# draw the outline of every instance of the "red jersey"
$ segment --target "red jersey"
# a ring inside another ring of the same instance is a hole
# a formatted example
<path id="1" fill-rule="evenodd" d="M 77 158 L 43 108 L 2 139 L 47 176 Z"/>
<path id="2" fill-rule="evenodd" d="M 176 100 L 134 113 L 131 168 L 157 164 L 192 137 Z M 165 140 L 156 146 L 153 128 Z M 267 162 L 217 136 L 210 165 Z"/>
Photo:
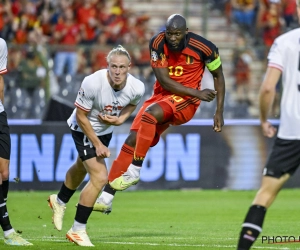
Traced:
<path id="1" fill-rule="evenodd" d="M 91 18 L 97 19 L 96 18 L 96 11 L 95 7 L 92 6 L 88 8 L 81 7 L 78 9 L 77 16 L 77 20 L 79 24 L 83 24 L 85 28 L 87 36 L 86 38 L 87 40 L 91 40 L 95 38 L 96 34 L 95 33 L 96 26 L 94 27 L 92 27 L 89 23 Z"/>
<path id="2" fill-rule="evenodd" d="M 218 48 L 213 43 L 194 33 L 190 32 L 186 35 L 185 48 L 179 52 L 175 52 L 168 49 L 165 38 L 165 32 L 163 31 L 153 37 L 150 41 L 149 47 L 151 55 L 151 59 L 150 63 L 153 68 L 169 68 L 169 75 L 171 79 L 182 84 L 182 85 L 196 89 L 200 89 L 203 76 L 206 65 L 218 59 L 219 55 Z M 167 94 L 171 94 L 161 87 L 160 83 L 156 80 L 154 87 L 154 94 L 165 92 Z"/>
<path id="3" fill-rule="evenodd" d="M 79 34 L 79 26 L 76 24 L 68 25 L 63 22 L 59 23 L 55 26 L 55 31 L 61 32 L 64 30 L 66 30 L 67 31 L 65 35 L 63 36 L 59 42 L 59 44 L 64 45 L 76 45 L 77 43 L 77 37 Z"/>

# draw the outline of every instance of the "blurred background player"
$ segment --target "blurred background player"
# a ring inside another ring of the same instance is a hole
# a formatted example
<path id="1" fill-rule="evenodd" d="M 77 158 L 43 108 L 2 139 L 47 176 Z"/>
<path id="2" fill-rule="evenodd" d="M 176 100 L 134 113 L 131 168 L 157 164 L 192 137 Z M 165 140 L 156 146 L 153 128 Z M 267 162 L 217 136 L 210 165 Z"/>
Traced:
<path id="1" fill-rule="evenodd" d="M 260 118 L 263 135 L 267 137 L 272 137 L 276 134 L 276 130 L 267 119 L 271 109 L 276 93 L 276 86 L 282 74 L 282 80 L 283 90 L 281 102 L 281 112 L 279 130 L 270 155 L 263 171 L 261 186 L 256 195 L 250 207 L 243 223 L 237 248 L 239 250 L 248 250 L 255 241 L 262 230 L 263 223 L 267 210 L 271 205 L 284 184 L 296 170 L 300 164 L 300 108 L 299 61 L 299 55 L 294 53 L 299 50 L 300 27 L 278 37 L 274 42 L 268 56 L 268 65 L 265 77 L 262 84 L 259 95 L 260 105 Z M 297 7 L 298 17 L 300 21 L 300 0 L 297 0 Z"/>
<path id="2" fill-rule="evenodd" d="M 17 233 L 15 231 L 11 225 L 8 213 L 6 204 L 9 186 L 9 167 L 11 147 L 10 133 L 7 119 L 7 115 L 4 109 L 4 80 L 2 74 L 5 74 L 7 71 L 7 62 L 8 52 L 6 42 L 0 37 L 0 224 L 4 233 L 4 243 L 8 245 L 18 245 L 22 246 L 33 245 L 24 239 Z"/>
<path id="3" fill-rule="evenodd" d="M 107 57 L 108 69 L 99 70 L 84 79 L 75 102 L 76 107 L 68 121 L 78 154 L 77 161 L 67 171 L 65 180 L 58 194 L 51 194 L 48 200 L 49 204 L 53 211 L 53 221 L 56 229 L 62 230 L 63 218 L 67 203 L 84 179 L 87 172 L 89 175 L 89 181 L 81 191 L 74 222 L 72 227 L 67 233 L 66 237 L 71 241 L 81 246 L 94 246 L 91 242 L 86 232 L 86 225 L 93 208 L 95 202 L 99 193 L 107 182 L 107 170 L 104 158 L 109 157 L 110 153 L 108 146 L 111 139 L 114 126 L 118 126 L 124 123 L 134 110 L 140 101 L 145 91 L 144 84 L 139 80 L 128 73 L 131 63 L 131 58 L 127 50 L 120 45 L 110 51 Z"/>
<path id="4" fill-rule="evenodd" d="M 151 66 L 157 79 L 154 86 L 154 94 L 145 102 L 133 121 L 130 132 L 117 158 L 113 163 L 112 167 L 109 174 L 109 182 L 95 204 L 95 210 L 106 213 L 111 211 L 112 201 L 117 190 L 123 190 L 137 183 L 140 177 L 140 170 L 144 159 L 149 148 L 157 144 L 162 133 L 171 125 L 179 125 L 188 122 L 194 115 L 201 101 L 211 102 L 217 95 L 217 107 L 214 116 L 213 130 L 217 132 L 221 132 L 224 122 L 223 117 L 223 112 L 225 89 L 225 83 L 219 53 L 217 48 L 213 43 L 198 35 L 188 31 L 185 18 L 178 14 L 173 14 L 168 19 L 166 23 L 166 30 L 158 33 L 150 41 Z M 207 67 L 213 76 L 215 90 L 209 89 L 200 90 L 205 66 Z"/>

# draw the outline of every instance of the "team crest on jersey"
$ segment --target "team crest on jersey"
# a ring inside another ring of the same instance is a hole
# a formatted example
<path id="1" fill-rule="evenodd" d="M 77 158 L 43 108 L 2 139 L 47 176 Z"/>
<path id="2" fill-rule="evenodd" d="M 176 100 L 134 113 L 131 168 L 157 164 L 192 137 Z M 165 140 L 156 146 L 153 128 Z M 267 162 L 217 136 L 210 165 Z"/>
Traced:
<path id="1" fill-rule="evenodd" d="M 186 55 L 186 64 L 189 64 L 187 65 L 192 64 L 194 63 L 194 58 L 192 56 Z"/>
<path id="2" fill-rule="evenodd" d="M 151 59 L 154 63 L 155 62 L 158 60 L 158 56 L 156 52 L 155 51 L 151 51 Z"/>
<path id="3" fill-rule="evenodd" d="M 167 66 L 164 64 L 168 64 L 166 63 L 167 61 L 167 59 L 165 54 L 161 53 L 160 55 L 161 59 L 160 62 L 161 66 Z"/>
<path id="4" fill-rule="evenodd" d="M 124 107 L 120 105 L 118 101 L 114 102 L 112 102 L 112 105 L 107 105 L 105 106 L 103 111 L 102 113 L 114 116 L 118 116 L 120 112 L 123 108 Z"/>
<path id="5" fill-rule="evenodd" d="M 84 97 L 84 89 L 82 88 L 80 88 L 78 92 L 78 95 L 82 97 Z"/>

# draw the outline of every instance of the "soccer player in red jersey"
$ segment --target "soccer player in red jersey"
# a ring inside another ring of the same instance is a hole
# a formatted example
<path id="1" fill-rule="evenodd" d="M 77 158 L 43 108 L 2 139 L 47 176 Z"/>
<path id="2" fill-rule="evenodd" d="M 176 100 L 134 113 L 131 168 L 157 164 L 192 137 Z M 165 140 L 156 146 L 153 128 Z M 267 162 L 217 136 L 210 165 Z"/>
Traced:
<path id="1" fill-rule="evenodd" d="M 109 182 L 104 189 L 94 206 L 94 210 L 108 213 L 111 211 L 112 201 L 117 190 L 124 190 L 139 181 L 140 171 L 143 161 L 149 148 L 157 144 L 162 133 L 171 125 L 181 125 L 191 120 L 200 104 L 201 101 L 211 102 L 217 96 L 217 107 L 214 116 L 213 130 L 216 132 L 221 132 L 224 122 L 223 117 L 223 112 L 225 89 L 225 83 L 218 49 L 213 43 L 198 35 L 188 31 L 185 18 L 178 14 L 173 14 L 168 19 L 166 23 L 166 30 L 159 33 L 152 38 L 149 45 L 151 57 L 151 65 L 157 80 L 154 85 L 154 93 L 143 105 L 134 120 L 129 134 L 117 158 L 113 163 L 108 178 Z M 207 89 L 201 90 L 201 81 L 206 66 L 213 76 L 215 90 L 211 89 Z"/>

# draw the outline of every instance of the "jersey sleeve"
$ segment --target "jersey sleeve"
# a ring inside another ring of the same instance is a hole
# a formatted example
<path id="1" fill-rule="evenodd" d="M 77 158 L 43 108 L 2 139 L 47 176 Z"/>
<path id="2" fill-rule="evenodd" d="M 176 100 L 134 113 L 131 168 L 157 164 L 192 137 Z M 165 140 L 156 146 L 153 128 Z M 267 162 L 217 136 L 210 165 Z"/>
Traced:
<path id="1" fill-rule="evenodd" d="M 7 46 L 5 41 L 6 40 L 0 39 L 0 74 L 5 74 L 7 71 L 7 59 L 8 53 Z"/>
<path id="2" fill-rule="evenodd" d="M 283 69 L 283 60 L 282 56 L 281 49 L 283 46 L 279 46 L 279 42 L 276 38 L 272 45 L 269 52 L 268 57 L 268 67 L 273 67 L 279 69 L 281 72 Z"/>
<path id="3" fill-rule="evenodd" d="M 95 92 L 94 92 L 92 87 L 93 85 L 91 81 L 89 79 L 91 78 L 85 78 L 83 81 L 81 86 L 79 90 L 76 98 L 75 105 L 76 107 L 88 112 L 92 109 L 93 104 L 95 97 Z"/>
<path id="4" fill-rule="evenodd" d="M 166 60 L 166 56 L 164 51 L 165 37 L 164 32 L 162 32 L 157 35 L 153 37 L 150 41 L 149 45 L 151 61 L 150 60 L 150 65 L 154 68 L 164 68 L 168 67 L 168 61 Z"/>
<path id="5" fill-rule="evenodd" d="M 203 57 L 205 64 L 209 71 L 213 71 L 220 67 L 221 63 L 221 61 L 218 49 L 214 44 L 208 41 L 207 42 L 207 43 L 202 46 L 203 53 Z"/>
<path id="6" fill-rule="evenodd" d="M 144 83 L 138 80 L 137 81 L 137 85 L 135 89 L 136 93 L 134 97 L 130 103 L 130 104 L 134 105 L 138 105 L 142 98 L 145 92 L 145 88 Z"/>

